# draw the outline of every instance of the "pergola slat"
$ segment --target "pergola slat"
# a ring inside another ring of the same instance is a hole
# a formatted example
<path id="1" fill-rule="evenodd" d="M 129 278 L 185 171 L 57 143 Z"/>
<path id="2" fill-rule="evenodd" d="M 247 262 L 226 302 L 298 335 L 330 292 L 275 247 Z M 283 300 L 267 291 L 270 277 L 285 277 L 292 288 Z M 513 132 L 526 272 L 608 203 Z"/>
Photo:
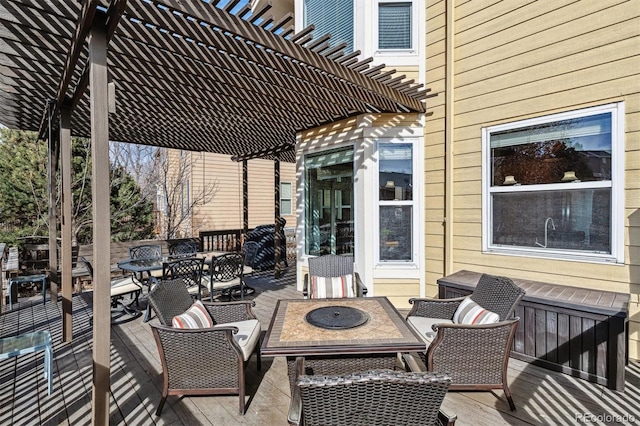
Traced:
<path id="1" fill-rule="evenodd" d="M 273 23 L 267 7 L 253 13 L 248 6 L 232 14 L 239 3 L 230 3 L 223 9 L 215 6 L 221 2 L 206 3 L 200 0 L 189 0 L 180 2 L 131 0 L 92 1 L 6 0 L 0 6 L 0 109 L 2 123 L 38 131 L 45 116 L 44 107 L 46 99 L 56 98 L 58 104 L 65 102 L 73 107 L 72 132 L 75 136 L 88 136 L 90 131 L 88 82 L 86 33 L 91 7 L 106 6 L 105 21 L 109 43 L 108 59 L 110 76 L 116 84 L 116 113 L 111 116 L 110 137 L 119 140 L 185 149 L 227 153 L 245 158 L 277 154 L 281 148 L 293 146 L 296 132 L 366 112 L 423 111 L 422 102 L 428 94 L 421 87 L 381 71 L 382 65 L 370 67 L 371 59 L 358 60 L 357 54 L 344 54 L 345 43 L 330 47 L 328 35 L 314 36 L 312 26 L 292 35 L 290 26 L 294 17 L 290 14 Z M 166 28 L 166 32 L 129 20 L 136 19 Z M 293 157 L 285 153 L 282 161 L 293 161 Z"/>

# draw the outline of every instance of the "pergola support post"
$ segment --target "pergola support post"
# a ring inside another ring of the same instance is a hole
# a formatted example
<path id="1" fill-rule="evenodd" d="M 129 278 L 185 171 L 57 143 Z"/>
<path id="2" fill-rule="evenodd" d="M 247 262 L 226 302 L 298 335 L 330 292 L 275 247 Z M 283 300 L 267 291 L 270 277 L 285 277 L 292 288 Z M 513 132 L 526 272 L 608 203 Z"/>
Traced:
<path id="1" fill-rule="evenodd" d="M 274 228 L 275 232 L 274 240 L 275 272 L 275 277 L 280 278 L 282 272 L 281 261 L 281 254 L 282 242 L 280 236 L 281 232 L 280 209 L 280 160 L 277 156 L 274 162 L 274 192 L 275 224 Z"/>
<path id="2" fill-rule="evenodd" d="M 243 243 L 246 238 L 248 233 L 249 223 L 249 214 L 248 203 L 249 199 L 248 192 L 248 160 L 244 159 L 242 162 L 243 196 Z"/>
<path id="3" fill-rule="evenodd" d="M 49 200 L 48 202 L 49 238 L 49 288 L 52 302 L 57 304 L 58 286 L 59 282 L 58 267 L 57 240 L 57 207 L 56 202 L 57 196 L 56 173 L 58 166 L 58 146 L 53 125 L 53 101 L 49 101 L 48 108 L 48 187 Z"/>
<path id="4" fill-rule="evenodd" d="M 62 207 L 61 226 L 61 274 L 62 296 L 62 338 L 63 342 L 69 342 L 73 339 L 72 332 L 72 221 L 72 203 L 71 180 L 71 154 L 72 150 L 71 135 L 71 109 L 62 107 L 60 117 L 60 137 L 61 177 L 61 203 Z"/>
<path id="5" fill-rule="evenodd" d="M 93 374 L 92 399 L 92 425 L 105 425 L 109 423 L 110 354 L 110 220 L 109 131 L 109 118 L 107 50 L 107 40 L 104 14 L 98 13 L 89 34 L 89 57 L 90 69 L 89 76 L 91 119 L 92 185 L 93 243 L 94 274 L 93 279 Z"/>

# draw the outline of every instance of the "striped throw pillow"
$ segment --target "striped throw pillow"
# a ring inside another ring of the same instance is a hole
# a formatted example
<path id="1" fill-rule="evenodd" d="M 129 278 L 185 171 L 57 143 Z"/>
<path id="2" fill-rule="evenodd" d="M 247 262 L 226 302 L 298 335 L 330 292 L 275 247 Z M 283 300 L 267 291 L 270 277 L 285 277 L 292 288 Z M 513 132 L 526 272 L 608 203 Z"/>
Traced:
<path id="1" fill-rule="evenodd" d="M 459 324 L 489 324 L 499 322 L 499 315 L 491 311 L 485 309 L 473 301 L 470 297 L 466 297 L 460 304 L 453 317 L 453 322 Z"/>
<path id="2" fill-rule="evenodd" d="M 200 300 L 196 300 L 190 308 L 182 314 L 173 317 L 172 321 L 172 325 L 174 328 L 187 329 L 206 328 L 210 328 L 214 326 L 213 320 Z"/>
<path id="3" fill-rule="evenodd" d="M 324 298 L 350 298 L 355 297 L 352 274 L 336 277 L 329 277 L 311 276 L 309 299 Z"/>

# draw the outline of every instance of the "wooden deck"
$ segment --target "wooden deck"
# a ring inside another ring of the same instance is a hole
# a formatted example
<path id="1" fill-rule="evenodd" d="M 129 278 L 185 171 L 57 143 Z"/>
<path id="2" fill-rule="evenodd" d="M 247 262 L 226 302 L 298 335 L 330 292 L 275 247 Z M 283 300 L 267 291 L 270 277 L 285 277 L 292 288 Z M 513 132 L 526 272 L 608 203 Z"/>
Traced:
<path id="1" fill-rule="evenodd" d="M 111 424 L 232 425 L 285 425 L 290 398 L 284 358 L 264 359 L 262 372 L 256 370 L 255 358 L 248 366 L 248 408 L 245 416 L 238 415 L 238 396 L 169 397 L 161 417 L 155 417 L 154 412 L 160 398 L 161 378 L 157 350 L 148 324 L 138 319 L 127 323 L 112 326 Z M 12 312 L 4 312 L 0 317 L 0 333 L 2 337 L 43 329 L 50 330 L 55 341 L 54 390 L 51 396 L 47 395 L 46 382 L 42 375 L 43 354 L 21 356 L 0 362 L 0 425 L 64 424 L 81 425 L 91 423 L 92 354 L 91 291 L 74 297 L 74 341 L 69 344 L 61 344 L 60 304 L 47 303 L 43 306 L 41 298 L 21 299 Z M 640 364 L 632 361 L 626 369 L 627 386 L 624 392 L 615 392 L 601 386 L 529 365 L 512 358 L 509 368 L 510 386 L 518 411 L 511 413 L 502 392 L 449 392 L 443 406 L 445 410 L 458 416 L 458 425 L 597 424 L 640 424 Z M 251 284 L 255 289 L 256 312 L 266 330 L 277 299 L 302 297 L 293 286 L 294 278 L 291 267 L 282 279 L 275 280 L 270 272 L 251 277 Z"/>

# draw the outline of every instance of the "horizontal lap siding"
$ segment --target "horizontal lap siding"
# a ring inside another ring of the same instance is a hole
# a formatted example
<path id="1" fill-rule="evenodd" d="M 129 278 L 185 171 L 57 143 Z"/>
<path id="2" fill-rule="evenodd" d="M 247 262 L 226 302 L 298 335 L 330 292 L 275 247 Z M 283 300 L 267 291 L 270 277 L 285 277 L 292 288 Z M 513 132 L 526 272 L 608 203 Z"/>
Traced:
<path id="1" fill-rule="evenodd" d="M 508 1 L 455 2 L 455 57 L 453 196 L 453 271 L 465 269 L 568 285 L 631 293 L 629 356 L 636 359 L 640 354 L 640 310 L 639 306 L 640 260 L 640 91 L 640 5 L 637 1 L 610 0 L 594 2 L 575 1 L 537 2 L 526 0 Z M 482 190 L 481 127 L 620 101 L 625 101 L 625 265 L 608 265 L 482 254 Z M 431 104 L 434 115 L 428 118 L 425 141 L 427 147 L 426 170 L 426 222 L 434 225 L 442 220 L 444 193 L 435 185 L 429 186 L 430 179 L 440 175 L 439 168 L 444 162 L 444 149 L 428 149 L 441 146 L 444 141 L 443 127 L 438 126 L 443 119 L 444 109 L 439 107 L 445 96 L 442 92 Z M 430 15 L 429 11 L 441 10 L 443 2 L 430 2 L 427 11 L 427 82 L 439 91 L 444 89 L 444 15 Z M 441 265 L 435 252 L 441 248 L 435 226 L 427 226 L 427 286 L 436 279 Z M 571 326 L 573 320 L 557 313 L 533 320 L 541 332 L 551 322 Z M 592 339 L 596 341 L 599 329 L 596 321 Z M 592 359 L 582 357 L 578 362 L 594 364 Z M 551 347 L 563 347 L 559 341 L 549 341 Z"/>
<path id="2" fill-rule="evenodd" d="M 425 175 L 425 193 L 424 197 L 425 213 L 425 279 L 426 285 L 425 296 L 435 296 L 437 292 L 436 280 L 444 275 L 444 230 L 445 160 L 445 65 L 446 61 L 445 54 L 446 45 L 445 41 L 446 27 L 445 2 L 438 0 L 427 0 L 426 5 L 426 84 L 437 96 L 427 99 L 427 108 L 428 114 L 425 119 L 425 161 L 424 165 Z"/>
<path id="3" fill-rule="evenodd" d="M 242 209 L 242 162 L 232 161 L 228 155 L 207 153 L 192 153 L 192 169 L 191 190 L 192 196 L 202 189 L 204 185 L 215 183 L 216 187 L 214 196 L 209 203 L 198 208 L 194 215 L 194 235 L 200 231 L 209 230 L 238 229 L 242 227 L 243 216 Z M 269 224 L 274 223 L 274 161 L 256 159 L 248 161 L 249 217 L 249 228 L 262 224 Z M 296 187 L 295 168 L 295 163 L 280 162 L 281 182 L 290 182 L 294 192 Z M 296 222 L 295 211 L 295 191 L 292 195 L 292 215 L 282 216 L 287 220 L 286 227 L 295 227 Z"/>

